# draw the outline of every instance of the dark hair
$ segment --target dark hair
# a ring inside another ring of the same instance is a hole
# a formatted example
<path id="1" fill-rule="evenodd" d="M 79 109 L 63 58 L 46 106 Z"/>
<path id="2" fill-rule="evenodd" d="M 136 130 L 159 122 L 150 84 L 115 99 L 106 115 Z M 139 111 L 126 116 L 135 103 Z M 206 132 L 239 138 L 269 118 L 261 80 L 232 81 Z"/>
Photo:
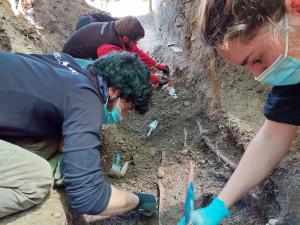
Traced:
<path id="1" fill-rule="evenodd" d="M 131 16 L 127 16 L 121 18 L 115 22 L 115 29 L 120 36 L 122 37 L 126 36 L 132 41 L 136 41 L 139 39 L 144 37 L 145 35 L 145 31 L 139 20 L 135 17 Z"/>
<path id="2" fill-rule="evenodd" d="M 203 41 L 208 45 L 212 47 L 226 43 L 229 40 L 235 37 L 243 35 L 245 37 L 250 36 L 260 27 L 270 24 L 274 25 L 282 19 L 286 10 L 284 0 L 201 0 L 199 14 L 199 24 Z"/>
<path id="3" fill-rule="evenodd" d="M 148 106 L 152 95 L 152 91 L 149 79 L 150 72 L 147 66 L 142 62 L 138 59 L 137 55 L 126 52 L 113 52 L 109 54 L 100 58 L 90 65 L 88 69 L 92 72 L 103 77 L 108 87 L 117 88 L 121 90 L 121 98 L 126 98 L 130 100 L 135 106 L 135 110 L 141 113 L 148 111 Z"/>

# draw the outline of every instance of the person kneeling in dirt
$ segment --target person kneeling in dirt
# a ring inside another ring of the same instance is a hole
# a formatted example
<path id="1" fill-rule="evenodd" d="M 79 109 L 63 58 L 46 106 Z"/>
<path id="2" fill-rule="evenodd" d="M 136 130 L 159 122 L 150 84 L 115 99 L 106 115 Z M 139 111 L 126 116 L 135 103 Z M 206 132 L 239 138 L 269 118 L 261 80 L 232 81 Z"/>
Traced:
<path id="1" fill-rule="evenodd" d="M 64 184 L 71 207 L 82 214 L 94 214 L 109 215 L 118 214 L 135 209 L 150 215 L 156 210 L 156 201 L 154 195 L 139 193 L 135 194 L 120 190 L 107 183 L 101 168 L 100 153 L 98 148 L 101 144 L 100 136 L 102 121 L 107 123 L 117 121 L 126 116 L 127 112 L 134 109 L 141 113 L 147 111 L 152 92 L 149 80 L 149 70 L 134 54 L 126 53 L 114 53 L 98 59 L 85 70 L 80 67 L 69 55 L 57 52 L 46 54 L 23 54 L 0 52 L 0 162 L 0 195 L 0 218 L 29 208 L 42 202 L 48 193 L 52 184 L 52 171 L 46 159 L 50 158 L 59 148 L 59 137 L 64 136 L 63 156 L 64 170 Z"/>
<path id="2" fill-rule="evenodd" d="M 118 20 L 118 18 L 112 17 L 104 13 L 95 13 L 92 12 L 85 14 L 79 17 L 79 18 L 78 22 L 76 26 L 76 30 L 78 30 L 84 26 L 90 24 L 90 23 L 99 22 L 109 22 Z"/>
<path id="3" fill-rule="evenodd" d="M 125 50 L 137 54 L 142 61 L 150 68 L 153 67 L 166 73 L 169 73 L 169 67 L 165 64 L 159 64 L 151 57 L 143 51 L 137 47 L 138 41 L 144 37 L 145 31 L 139 20 L 135 17 L 131 16 L 126 16 L 115 21 L 107 22 L 97 22 L 91 21 L 91 23 L 72 33 L 66 42 L 63 48 L 63 52 L 67 53 L 76 58 L 87 59 L 96 59 L 100 56 L 102 56 L 103 48 L 107 51 L 120 51 Z M 159 78 L 156 74 L 151 74 L 150 77 L 152 84 L 157 85 L 161 82 Z M 107 50 L 108 47 L 111 50 Z"/>
<path id="4" fill-rule="evenodd" d="M 214 53 L 219 55 L 233 64 L 243 66 L 249 70 L 257 81 L 273 86 L 269 94 L 264 108 L 265 122 L 247 148 L 237 168 L 224 188 L 211 204 L 205 208 L 195 210 L 192 214 L 190 223 L 197 225 L 217 225 L 230 214 L 228 209 L 252 188 L 259 184 L 287 154 L 300 124 L 300 51 L 299 47 L 300 33 L 300 0 L 242 0 L 238 1 L 230 0 L 219 1 L 215 0 L 203 0 L 200 4 L 200 28 L 204 43 L 210 47 Z M 188 224 L 183 218 L 178 225 Z"/>

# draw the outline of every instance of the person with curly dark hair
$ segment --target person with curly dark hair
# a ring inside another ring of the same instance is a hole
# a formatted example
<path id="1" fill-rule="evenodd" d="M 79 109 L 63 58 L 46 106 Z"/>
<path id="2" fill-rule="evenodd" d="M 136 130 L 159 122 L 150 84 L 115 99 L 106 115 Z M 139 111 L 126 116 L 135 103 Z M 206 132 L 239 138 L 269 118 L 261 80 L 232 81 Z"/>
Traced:
<path id="1" fill-rule="evenodd" d="M 126 53 L 113 53 L 98 59 L 85 70 L 80 67 L 71 56 L 58 52 L 43 54 L 27 54 L 0 52 L 0 162 L 0 195 L 0 218 L 29 208 L 42 202 L 47 195 L 52 184 L 52 170 L 46 160 L 59 150 L 60 137 L 63 136 L 63 146 L 62 150 L 64 169 L 64 184 L 71 207 L 82 214 L 114 215 L 135 209 L 148 215 L 152 214 L 156 208 L 156 201 L 153 195 L 142 193 L 132 193 L 118 189 L 108 183 L 105 179 L 101 164 L 101 139 L 100 135 L 102 123 L 112 123 L 120 121 L 129 111 L 134 109 L 142 114 L 147 110 L 151 95 L 151 87 L 149 81 L 149 70 L 134 54 Z"/>

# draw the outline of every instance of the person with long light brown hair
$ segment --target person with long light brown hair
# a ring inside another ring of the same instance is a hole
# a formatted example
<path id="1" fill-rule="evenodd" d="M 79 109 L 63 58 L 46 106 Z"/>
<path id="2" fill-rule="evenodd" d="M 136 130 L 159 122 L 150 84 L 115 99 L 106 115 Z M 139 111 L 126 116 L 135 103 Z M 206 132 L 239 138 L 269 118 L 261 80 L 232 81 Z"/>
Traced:
<path id="1" fill-rule="evenodd" d="M 286 155 L 300 125 L 300 5 L 300 0 L 202 0 L 200 4 L 199 22 L 203 41 L 213 52 L 218 54 L 231 63 L 236 65 L 243 66 L 249 70 L 257 81 L 274 86 L 269 94 L 264 108 L 265 122 L 248 146 L 237 168 L 226 185 L 216 198 L 205 208 L 196 210 L 192 213 L 191 224 L 196 225 L 217 225 L 230 214 L 229 208 L 252 188 L 260 183 Z M 184 217 L 178 224 L 187 224 Z"/>

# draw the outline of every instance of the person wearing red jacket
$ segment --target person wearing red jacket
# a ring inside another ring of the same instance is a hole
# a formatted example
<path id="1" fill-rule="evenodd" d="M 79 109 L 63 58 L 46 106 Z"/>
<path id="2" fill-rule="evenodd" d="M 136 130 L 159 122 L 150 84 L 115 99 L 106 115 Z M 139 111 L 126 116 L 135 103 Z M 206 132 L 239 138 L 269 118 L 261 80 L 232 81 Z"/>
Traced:
<path id="1" fill-rule="evenodd" d="M 141 50 L 138 48 L 136 44 L 132 44 L 131 47 L 130 52 L 132 52 L 136 53 L 143 62 L 150 68 L 155 67 L 165 73 L 169 73 L 169 69 L 167 65 L 165 64 L 157 64 L 155 60 L 154 60 Z M 98 57 L 104 56 L 105 55 L 111 52 L 115 51 L 120 52 L 124 50 L 116 45 L 106 44 L 101 46 L 97 49 L 97 53 Z M 160 84 L 160 80 L 158 76 L 156 74 L 152 73 L 150 73 L 150 79 L 153 86 L 156 86 Z M 140 51 L 139 54 L 136 52 Z"/>
<path id="2" fill-rule="evenodd" d="M 63 52 L 77 58 L 90 59 L 95 59 L 102 55 L 103 49 L 104 47 L 105 52 L 118 51 L 128 51 L 137 54 L 142 61 L 150 68 L 154 67 L 166 73 L 169 73 L 169 67 L 165 64 L 159 64 L 150 56 L 140 49 L 137 46 L 138 41 L 144 37 L 145 31 L 139 20 L 135 17 L 131 16 L 126 16 L 115 21 L 105 22 L 97 22 L 91 21 L 91 23 L 84 26 L 70 35 L 63 48 Z M 153 73 L 150 77 L 152 84 L 156 86 L 160 83 L 160 78 Z"/>

